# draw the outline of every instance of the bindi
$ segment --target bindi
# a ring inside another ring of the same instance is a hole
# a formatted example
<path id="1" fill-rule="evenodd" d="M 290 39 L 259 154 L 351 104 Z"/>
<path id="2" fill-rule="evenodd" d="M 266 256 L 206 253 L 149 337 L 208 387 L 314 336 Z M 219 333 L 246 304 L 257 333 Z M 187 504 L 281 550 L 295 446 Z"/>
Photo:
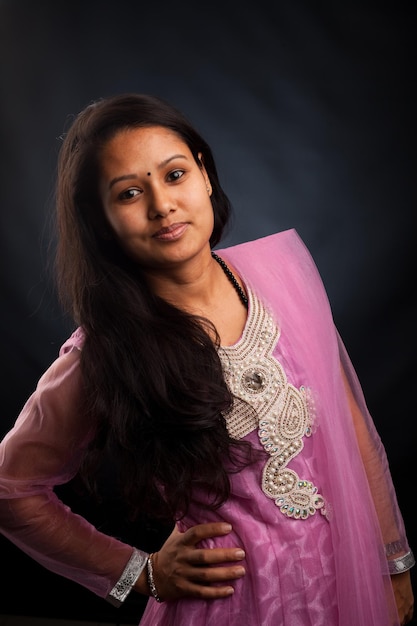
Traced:
<path id="1" fill-rule="evenodd" d="M 147 176 L 151 176 L 151 172 L 147 172 Z"/>

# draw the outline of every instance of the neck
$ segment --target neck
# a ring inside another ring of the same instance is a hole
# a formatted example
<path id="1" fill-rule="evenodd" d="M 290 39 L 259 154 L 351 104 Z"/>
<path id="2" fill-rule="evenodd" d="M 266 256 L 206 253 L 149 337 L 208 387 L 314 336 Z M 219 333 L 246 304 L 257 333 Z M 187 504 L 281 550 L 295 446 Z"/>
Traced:
<path id="1" fill-rule="evenodd" d="M 239 298 L 243 305 L 247 309 L 248 307 L 248 300 L 247 296 L 244 291 L 237 279 L 224 260 L 218 256 L 215 252 L 212 251 L 212 256 L 219 264 L 222 269 L 236 291 Z"/>
<path id="2" fill-rule="evenodd" d="M 151 289 L 155 294 L 180 308 L 191 311 L 195 309 L 209 308 L 212 303 L 217 300 L 218 296 L 219 279 L 220 269 L 214 261 L 209 253 L 183 263 L 178 264 L 170 270 L 161 272 L 157 270 L 146 270 L 146 276 Z"/>
<path id="3" fill-rule="evenodd" d="M 152 273 L 147 274 L 152 289 L 156 294 L 174 305 L 191 313 L 210 317 L 211 313 L 230 298 L 230 284 L 231 284 L 237 295 L 241 303 L 247 310 L 248 302 L 246 294 L 233 273 L 224 260 L 211 250 L 209 257 L 200 258 L 193 263 L 189 261 L 185 267 L 177 266 L 172 273 L 164 272 L 164 274 Z M 224 280 L 225 275 L 229 283 Z"/>

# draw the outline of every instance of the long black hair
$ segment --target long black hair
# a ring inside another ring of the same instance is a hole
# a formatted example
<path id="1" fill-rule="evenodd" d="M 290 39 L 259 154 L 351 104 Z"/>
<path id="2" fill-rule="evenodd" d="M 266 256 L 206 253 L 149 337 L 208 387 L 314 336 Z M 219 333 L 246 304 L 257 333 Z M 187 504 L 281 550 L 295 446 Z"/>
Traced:
<path id="1" fill-rule="evenodd" d="M 230 217 L 231 205 L 220 184 L 211 149 L 182 113 L 161 99 L 148 95 L 126 94 L 103 99 L 87 106 L 74 120 L 63 140 L 58 162 L 57 199 L 57 222 L 58 238 L 56 262 L 58 286 L 63 305 L 85 332 L 86 338 L 81 355 L 86 417 L 94 424 L 95 434 L 83 464 L 83 475 L 90 477 L 104 455 L 110 453 L 118 473 L 120 487 L 131 510 L 174 518 L 185 514 L 191 501 L 203 494 L 201 504 L 210 508 L 219 506 L 230 495 L 229 473 L 240 469 L 251 460 L 249 447 L 230 439 L 223 416 L 232 406 L 232 398 L 224 380 L 217 350 L 219 337 L 210 322 L 184 312 L 152 293 L 137 264 L 128 258 L 109 231 L 98 192 L 100 154 L 104 145 L 120 131 L 131 128 L 160 126 L 170 129 L 187 144 L 197 163 L 201 168 L 200 153 L 211 183 L 214 226 L 210 241 L 212 248 L 219 242 Z"/>

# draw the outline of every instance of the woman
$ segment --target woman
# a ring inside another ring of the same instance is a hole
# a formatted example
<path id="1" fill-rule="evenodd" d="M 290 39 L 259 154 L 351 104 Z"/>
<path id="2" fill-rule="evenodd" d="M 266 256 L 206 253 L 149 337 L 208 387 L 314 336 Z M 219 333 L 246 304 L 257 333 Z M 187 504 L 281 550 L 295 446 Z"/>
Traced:
<path id="1" fill-rule="evenodd" d="M 310 255 L 294 230 L 214 252 L 229 218 L 230 205 L 220 185 L 211 149 L 178 111 L 155 97 L 128 94 L 102 100 L 81 111 L 66 136 L 59 157 L 57 200 L 58 236 L 57 267 L 61 296 L 78 327 L 43 376 L 13 428 L 1 443 L 0 522 L 3 534 L 46 567 L 81 584 L 119 606 L 132 590 L 151 596 L 140 625 L 224 625 L 359 626 L 405 624 L 412 618 L 413 602 L 409 570 L 414 563 L 391 480 L 384 450 L 368 413 L 358 381 L 334 325 L 325 291 Z M 100 531 L 60 502 L 52 489 L 79 474 L 93 484 L 102 460 L 110 453 L 121 492 L 133 516 L 140 513 L 177 522 L 174 530 L 159 551 L 150 555 Z"/>

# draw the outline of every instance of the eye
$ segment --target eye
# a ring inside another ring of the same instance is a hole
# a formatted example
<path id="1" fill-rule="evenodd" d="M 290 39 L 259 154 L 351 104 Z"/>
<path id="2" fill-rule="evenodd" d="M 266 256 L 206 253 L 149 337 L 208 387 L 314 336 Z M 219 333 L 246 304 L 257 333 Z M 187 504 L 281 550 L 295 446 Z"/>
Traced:
<path id="1" fill-rule="evenodd" d="M 185 173 L 184 170 L 179 169 L 175 169 L 177 170 L 174 170 L 168 174 L 167 179 L 170 182 L 174 182 L 180 179 L 184 174 Z"/>
<path id="2" fill-rule="evenodd" d="M 118 199 L 121 200 L 129 200 L 134 198 L 141 193 L 141 190 L 137 188 L 130 188 L 126 190 L 125 190 L 118 195 Z"/>

